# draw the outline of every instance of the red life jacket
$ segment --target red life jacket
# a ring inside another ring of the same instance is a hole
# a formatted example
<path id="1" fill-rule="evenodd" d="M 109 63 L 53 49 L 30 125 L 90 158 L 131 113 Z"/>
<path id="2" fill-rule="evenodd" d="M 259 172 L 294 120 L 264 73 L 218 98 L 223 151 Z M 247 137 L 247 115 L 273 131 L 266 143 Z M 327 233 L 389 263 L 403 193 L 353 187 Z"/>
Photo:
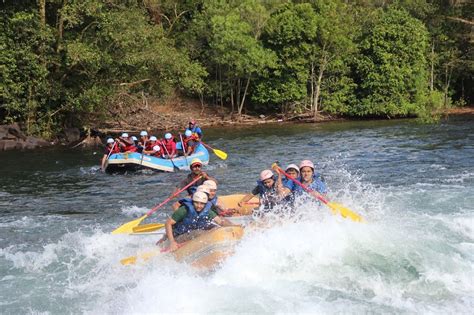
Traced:
<path id="1" fill-rule="evenodd" d="M 147 142 L 145 148 L 146 151 L 153 151 L 153 147 L 157 145 L 160 145 L 158 144 L 160 143 L 156 142 L 152 144 L 151 142 Z"/>
<path id="2" fill-rule="evenodd" d="M 106 146 L 106 153 L 104 154 L 113 154 L 120 153 L 120 148 L 118 144 L 116 143 L 115 143 L 112 148 L 112 151 L 111 148 L 108 146 Z"/>
<path id="3" fill-rule="evenodd" d="M 135 152 L 137 151 L 137 147 L 133 144 L 129 145 L 124 146 L 124 152 Z"/>
<path id="4" fill-rule="evenodd" d="M 168 154 L 172 155 L 176 153 L 176 144 L 173 138 L 169 140 L 164 139 L 161 141 L 161 145 L 162 149 L 164 149 L 162 153 L 164 154 Z"/>
<path id="5" fill-rule="evenodd" d="M 184 143 L 185 151 L 188 151 L 188 147 L 191 146 L 192 150 L 188 153 L 190 154 L 194 153 L 194 151 L 200 141 L 199 137 L 193 134 L 193 135 L 184 139 Z"/>

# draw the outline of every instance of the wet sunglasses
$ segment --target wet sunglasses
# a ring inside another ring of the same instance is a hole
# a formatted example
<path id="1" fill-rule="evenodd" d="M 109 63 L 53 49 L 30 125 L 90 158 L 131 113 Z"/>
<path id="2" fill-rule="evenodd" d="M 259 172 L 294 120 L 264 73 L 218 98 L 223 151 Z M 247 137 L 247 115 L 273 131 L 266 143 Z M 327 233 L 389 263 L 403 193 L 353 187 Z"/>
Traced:
<path id="1" fill-rule="evenodd" d="M 193 165 L 190 167 L 194 169 L 195 168 L 201 168 L 201 165 L 197 164 Z"/>

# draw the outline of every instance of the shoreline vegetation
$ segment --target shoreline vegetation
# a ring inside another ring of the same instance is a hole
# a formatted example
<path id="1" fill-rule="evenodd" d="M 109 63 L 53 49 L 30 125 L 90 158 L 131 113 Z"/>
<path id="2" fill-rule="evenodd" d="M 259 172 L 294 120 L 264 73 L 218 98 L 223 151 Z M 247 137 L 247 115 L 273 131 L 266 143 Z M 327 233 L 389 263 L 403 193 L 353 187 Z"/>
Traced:
<path id="1" fill-rule="evenodd" d="M 196 0 L 131 1 L 115 0 L 65 1 L 27 0 L 5 2 L 1 8 L 3 32 L 0 36 L 0 78 L 0 124 L 20 126 L 24 136 L 40 137 L 56 143 L 73 143 L 84 134 L 89 139 L 82 144 L 99 144 L 97 137 L 109 132 L 182 129 L 190 118 L 198 119 L 201 126 L 256 124 L 281 121 L 314 122 L 350 119 L 385 119 L 415 117 L 424 122 L 434 122 L 446 113 L 468 111 L 462 106 L 474 103 L 474 75 L 472 31 L 474 6 L 470 1 L 419 0 L 365 1 L 360 0 L 274 1 L 244 0 L 240 1 Z"/>

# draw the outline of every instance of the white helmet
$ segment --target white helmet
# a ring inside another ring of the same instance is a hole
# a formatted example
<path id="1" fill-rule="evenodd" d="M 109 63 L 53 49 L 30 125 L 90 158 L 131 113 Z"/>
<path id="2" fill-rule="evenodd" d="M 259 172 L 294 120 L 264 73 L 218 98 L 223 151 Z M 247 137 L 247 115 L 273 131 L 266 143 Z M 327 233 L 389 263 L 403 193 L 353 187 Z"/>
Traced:
<path id="1" fill-rule="evenodd" d="M 151 141 L 157 141 L 157 137 L 156 136 L 152 136 L 148 139 Z"/>
<path id="2" fill-rule="evenodd" d="M 203 192 L 209 195 L 210 193 L 210 187 L 204 184 L 203 184 L 199 186 L 198 186 L 196 190 L 196 192 Z"/>
<path id="3" fill-rule="evenodd" d="M 203 182 L 203 185 L 205 185 L 210 189 L 216 190 L 217 189 L 217 185 L 215 181 L 211 180 L 207 180 Z"/>
<path id="4" fill-rule="evenodd" d="M 186 137 L 190 137 L 192 135 L 192 131 L 188 129 L 185 131 L 185 135 Z"/>
<path id="5" fill-rule="evenodd" d="M 138 141 L 137 137 L 135 136 L 133 136 L 131 137 L 133 141 Z"/>
<path id="6" fill-rule="evenodd" d="M 265 170 L 263 170 L 260 174 L 260 180 L 263 181 L 267 179 L 268 179 L 272 178 L 274 174 L 273 173 L 271 170 L 267 169 Z"/>
<path id="7" fill-rule="evenodd" d="M 128 133 L 122 133 L 121 137 L 124 138 L 128 138 L 129 137 Z"/>
<path id="8" fill-rule="evenodd" d="M 140 134 L 140 136 L 148 136 L 148 135 L 147 131 L 141 131 Z"/>
<path id="9" fill-rule="evenodd" d="M 286 172 L 290 169 L 292 169 L 296 170 L 297 173 L 299 173 L 299 167 L 295 164 L 289 164 L 286 168 L 285 170 Z"/>
<path id="10" fill-rule="evenodd" d="M 107 141 L 108 144 L 114 143 L 114 139 L 112 138 L 108 138 Z"/>
<path id="11" fill-rule="evenodd" d="M 155 145 L 154 147 L 153 145 L 153 151 L 159 152 L 161 149 L 159 145 Z"/>
<path id="12" fill-rule="evenodd" d="M 172 138 L 172 134 L 170 133 L 166 133 L 164 137 L 166 137 L 164 138 L 168 140 Z"/>
<path id="13" fill-rule="evenodd" d="M 193 195 L 192 200 L 197 202 L 206 203 L 207 203 L 208 199 L 207 194 L 203 192 L 199 191 L 196 191 Z"/>

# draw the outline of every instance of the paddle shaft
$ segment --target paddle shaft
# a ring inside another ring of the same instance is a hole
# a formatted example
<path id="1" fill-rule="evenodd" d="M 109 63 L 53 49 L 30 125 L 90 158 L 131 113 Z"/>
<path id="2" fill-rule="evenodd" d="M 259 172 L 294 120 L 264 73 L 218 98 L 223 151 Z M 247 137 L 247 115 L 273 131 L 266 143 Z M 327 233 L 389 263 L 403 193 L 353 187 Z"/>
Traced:
<path id="1" fill-rule="evenodd" d="M 111 154 L 112 153 L 115 146 L 117 142 L 118 141 L 114 141 L 114 142 L 110 150 L 109 151 L 107 158 L 107 160 L 108 160 Z"/>
<path id="2" fill-rule="evenodd" d="M 146 147 L 147 140 L 145 140 L 143 144 L 143 146 L 141 154 L 141 159 L 140 164 L 141 166 L 143 161 L 144 155 L 144 151 Z"/>
<path id="3" fill-rule="evenodd" d="M 284 170 L 277 166 L 278 171 L 285 175 L 288 178 L 304 189 L 307 192 L 313 192 L 315 191 L 311 189 L 306 186 L 296 179 L 292 177 L 284 171 Z M 317 199 L 318 199 L 323 202 L 323 203 L 328 204 L 328 201 L 324 198 L 318 193 L 318 195 L 316 195 Z"/>
<path id="4" fill-rule="evenodd" d="M 165 204 L 175 197 L 188 188 L 198 181 L 200 178 L 201 180 L 202 175 L 200 175 L 188 184 L 172 195 L 165 200 L 161 203 L 153 208 L 148 212 L 147 212 L 145 216 L 149 216 Z"/>
<path id="5" fill-rule="evenodd" d="M 205 143 L 201 141 L 200 141 L 204 146 L 212 150 L 216 150 L 215 149 Z"/>
<path id="6" fill-rule="evenodd" d="M 180 136 L 181 144 L 184 156 L 185 156 L 185 159 L 188 166 L 187 154 L 183 139 L 181 132 L 179 135 Z"/>
<path id="7" fill-rule="evenodd" d="M 212 150 L 214 154 L 215 154 L 220 158 L 224 160 L 228 159 L 227 158 L 227 153 L 226 153 L 223 151 L 216 149 L 213 148 L 205 143 L 201 141 L 199 142 L 204 145 L 207 148 Z"/>
<path id="8" fill-rule="evenodd" d="M 171 161 L 174 167 L 175 168 L 179 170 L 179 169 L 175 164 L 169 152 L 166 147 L 166 145 L 162 142 L 164 141 L 160 141 L 161 144 L 166 152 L 166 153 Z"/>

